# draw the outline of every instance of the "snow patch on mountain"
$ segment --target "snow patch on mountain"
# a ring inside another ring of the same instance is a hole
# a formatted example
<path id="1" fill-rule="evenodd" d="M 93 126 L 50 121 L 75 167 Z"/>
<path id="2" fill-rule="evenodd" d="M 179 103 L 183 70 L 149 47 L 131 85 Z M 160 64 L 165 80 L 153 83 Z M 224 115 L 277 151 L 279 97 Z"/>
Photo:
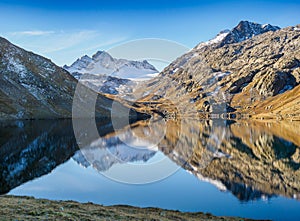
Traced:
<path id="1" fill-rule="evenodd" d="M 198 48 L 202 48 L 200 47 L 216 44 L 222 42 L 222 41 L 230 32 L 230 30 L 226 30 L 222 31 L 214 38 L 206 42 L 201 43 L 196 47 Z"/>
<path id="2" fill-rule="evenodd" d="M 226 44 L 238 43 L 251 38 L 258 35 L 271 31 L 276 31 L 280 29 L 281 28 L 277 26 L 273 26 L 269 24 L 264 24 L 264 25 L 253 22 L 246 21 L 242 21 L 235 27 L 234 27 L 222 41 L 219 46 L 222 46 Z"/>
<path id="3" fill-rule="evenodd" d="M 199 49 L 206 46 L 214 45 L 218 46 L 222 46 L 226 44 L 238 43 L 251 38 L 257 35 L 259 35 L 269 31 L 276 31 L 280 29 L 280 27 L 269 25 L 271 24 L 264 24 L 264 25 L 252 22 L 246 21 L 241 21 L 238 25 L 231 30 L 226 30 L 222 31 L 214 38 L 206 42 L 201 43 L 195 47 L 197 48 L 195 49 Z"/>
<path id="4" fill-rule="evenodd" d="M 18 73 L 21 78 L 26 78 L 26 70 L 25 66 L 20 63 L 21 62 L 16 59 L 13 58 L 15 57 L 10 57 L 8 60 L 7 70 L 8 69 L 10 71 Z"/>
<path id="5" fill-rule="evenodd" d="M 103 93 L 116 94 L 126 93 L 130 93 L 133 86 L 137 85 L 136 81 L 140 81 L 147 80 L 156 76 L 158 72 L 155 67 L 146 61 L 134 61 L 130 60 L 113 58 L 110 54 L 104 51 L 99 51 L 91 57 L 86 55 L 78 59 L 70 66 L 64 66 L 64 69 L 71 73 L 75 78 L 79 79 L 82 83 L 95 90 Z"/>
<path id="6" fill-rule="evenodd" d="M 147 60 L 141 61 L 132 61 L 130 60 L 113 58 L 111 55 L 104 51 L 99 51 L 91 57 L 86 55 L 81 58 L 76 60 L 71 66 L 64 66 L 64 68 L 71 73 L 87 74 L 100 75 L 107 75 L 119 78 L 127 79 L 131 79 L 133 80 L 137 78 L 149 78 L 149 74 L 154 74 L 158 72 L 155 67 L 146 61 Z"/>

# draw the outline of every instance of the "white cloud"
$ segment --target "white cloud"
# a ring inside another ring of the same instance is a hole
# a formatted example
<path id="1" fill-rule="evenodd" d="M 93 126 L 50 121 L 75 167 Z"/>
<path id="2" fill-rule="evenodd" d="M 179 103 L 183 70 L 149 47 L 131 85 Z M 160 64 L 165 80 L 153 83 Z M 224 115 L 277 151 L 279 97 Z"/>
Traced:
<path id="1" fill-rule="evenodd" d="M 54 39 L 53 40 L 50 45 L 47 45 L 50 47 L 44 47 L 43 53 L 50 53 L 67 49 L 89 40 L 99 35 L 100 34 L 96 31 L 90 30 L 86 30 L 82 31 L 69 33 L 65 32 L 61 32 L 55 33 Z"/>
<path id="2" fill-rule="evenodd" d="M 11 33 L 11 35 L 18 36 L 18 35 L 21 36 L 40 36 L 52 34 L 56 33 L 53 31 L 48 31 L 34 30 L 30 30 L 32 31 L 27 31 L 15 32 Z"/>
<path id="3" fill-rule="evenodd" d="M 102 49 L 100 48 L 108 46 L 119 43 L 123 41 L 127 40 L 127 37 L 116 37 L 118 38 L 113 38 L 106 41 L 104 41 L 101 43 L 93 46 L 86 49 L 85 49 L 86 51 L 97 50 Z"/>
<path id="4" fill-rule="evenodd" d="M 49 58 L 59 65 L 71 63 L 76 59 L 84 54 L 88 54 L 93 53 L 97 50 L 103 50 L 103 49 L 119 43 L 128 39 L 127 37 L 123 36 L 117 36 L 108 32 L 103 32 L 91 29 L 86 30 L 72 30 L 64 31 L 60 30 L 52 31 L 41 31 L 37 30 L 31 31 L 23 31 L 13 32 L 7 33 L 7 38 L 12 42 L 27 50 L 29 50 L 41 55 Z"/>

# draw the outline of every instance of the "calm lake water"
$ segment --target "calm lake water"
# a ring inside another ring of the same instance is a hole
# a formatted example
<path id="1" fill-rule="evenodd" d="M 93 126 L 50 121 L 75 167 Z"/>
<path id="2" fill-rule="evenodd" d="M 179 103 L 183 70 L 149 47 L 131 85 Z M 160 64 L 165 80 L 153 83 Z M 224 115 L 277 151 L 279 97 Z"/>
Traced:
<path id="1" fill-rule="evenodd" d="M 0 123 L 0 190 L 2 194 L 34 196 L 34 197 L 61 200 L 75 200 L 81 202 L 91 202 L 107 205 L 125 204 L 142 207 L 158 207 L 183 211 L 200 211 L 225 216 L 237 216 L 261 219 L 286 220 L 300 220 L 300 122 L 252 122 L 198 121 L 184 119 L 180 121 L 151 120 L 140 122 L 123 128 L 115 122 L 105 121 L 82 121 L 74 122 L 70 120 L 48 121 L 12 121 Z"/>

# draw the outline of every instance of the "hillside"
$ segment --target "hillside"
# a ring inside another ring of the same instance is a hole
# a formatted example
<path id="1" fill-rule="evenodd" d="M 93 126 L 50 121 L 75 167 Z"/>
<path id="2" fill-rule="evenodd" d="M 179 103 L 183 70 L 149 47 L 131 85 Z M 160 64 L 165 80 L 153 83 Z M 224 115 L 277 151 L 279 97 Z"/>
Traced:
<path id="1" fill-rule="evenodd" d="M 286 119 L 295 120 L 299 121 L 300 119 L 300 86 L 298 86 L 293 89 L 277 96 L 271 98 L 261 103 L 257 103 L 252 106 L 251 107 L 250 112 L 253 116 L 254 118 L 265 119 L 272 118 L 276 117 L 276 119 Z"/>
<path id="2" fill-rule="evenodd" d="M 195 212 L 194 213 L 188 212 L 183 212 L 172 210 L 168 210 L 156 208 L 142 208 L 124 205 L 110 206 L 106 206 L 89 203 L 81 203 L 73 201 L 54 201 L 42 199 L 35 199 L 32 197 L 5 196 L 0 198 L 1 205 L 0 212 L 1 216 L 6 220 L 50 220 L 120 220 L 124 221 L 153 220 L 174 221 L 172 220 L 209 221 L 238 221 L 240 220 L 249 221 L 253 219 L 234 217 L 215 216 L 209 213 Z"/>
<path id="3" fill-rule="evenodd" d="M 246 114 L 248 118 L 253 114 L 260 112 L 264 112 L 269 99 L 279 99 L 285 104 L 271 115 L 275 118 L 278 111 L 288 114 L 292 114 L 299 104 L 291 99 L 296 96 L 299 89 L 296 88 L 300 81 L 300 26 L 279 29 L 278 27 L 269 25 L 261 25 L 251 22 L 243 21 L 230 31 L 223 31 L 214 39 L 208 42 L 199 44 L 186 54 L 178 58 L 162 71 L 158 77 L 148 82 L 135 92 L 142 94 L 146 91 L 137 106 L 145 108 L 145 103 L 152 102 L 152 107 L 147 107 L 164 113 L 164 108 L 170 109 L 165 104 L 171 101 L 181 112 L 186 114 L 192 110 L 199 113 L 208 114 L 214 113 L 219 114 L 231 112 Z M 282 101 L 281 100 L 291 98 L 288 100 Z"/>
<path id="4" fill-rule="evenodd" d="M 0 117 L 2 120 L 9 119 L 35 119 L 72 118 L 72 105 L 75 112 L 73 116 L 78 117 L 110 117 L 110 111 L 113 100 L 88 88 L 80 83 L 70 74 L 65 70 L 57 66 L 48 59 L 25 50 L 12 44 L 4 38 L 0 38 L 0 106 Z M 128 117 L 129 107 L 126 107 L 119 103 L 119 116 L 124 116 Z M 137 118 L 137 113 L 130 111 L 133 118 Z M 73 106 L 74 99 L 76 100 L 76 104 Z M 76 93 L 76 86 L 79 93 Z"/>

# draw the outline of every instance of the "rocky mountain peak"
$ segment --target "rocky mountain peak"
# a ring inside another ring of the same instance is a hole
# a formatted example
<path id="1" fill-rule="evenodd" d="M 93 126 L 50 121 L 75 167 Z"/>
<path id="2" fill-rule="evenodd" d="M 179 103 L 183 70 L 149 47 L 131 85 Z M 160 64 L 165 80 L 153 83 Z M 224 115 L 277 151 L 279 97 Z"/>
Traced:
<path id="1" fill-rule="evenodd" d="M 91 58 L 86 55 L 78 59 L 70 66 L 65 65 L 64 68 L 72 74 L 75 73 L 85 74 L 104 75 L 109 75 L 114 73 L 114 76 L 118 76 L 118 72 L 131 72 L 135 73 L 139 70 L 145 71 L 150 73 L 154 73 L 158 72 L 155 67 L 145 60 L 141 61 L 137 61 L 122 59 L 114 58 L 108 53 L 104 51 L 97 51 Z M 126 69 L 131 68 L 130 71 Z"/>
<path id="2" fill-rule="evenodd" d="M 252 22 L 246 21 L 242 21 L 228 33 L 222 41 L 221 40 L 220 46 L 222 46 L 226 44 L 238 43 L 251 38 L 254 36 L 262 34 L 266 32 L 272 31 L 276 31 L 280 29 L 279 27 L 270 25 L 271 24 L 266 24 L 264 25 Z"/>
<path id="3" fill-rule="evenodd" d="M 143 67 L 150 69 L 156 72 L 158 72 L 156 68 L 146 60 L 143 60 L 142 63 L 143 63 Z"/>
<path id="4" fill-rule="evenodd" d="M 244 35 L 248 35 L 251 34 L 256 35 L 261 34 L 264 32 L 271 31 L 275 31 L 280 29 L 281 28 L 277 26 L 273 26 L 269 24 L 264 24 L 264 25 L 253 22 L 246 21 L 242 21 L 234 28 L 233 28 L 232 32 L 236 31 L 242 33 L 244 33 Z"/>
<path id="5" fill-rule="evenodd" d="M 8 41 L 4 38 L 0 37 L 0 43 L 2 44 L 3 43 L 7 43 Z"/>
<path id="6" fill-rule="evenodd" d="M 91 59 L 89 56 L 85 55 L 81 57 L 81 61 L 82 60 L 90 61 Z"/>
<path id="7" fill-rule="evenodd" d="M 108 52 L 102 51 L 98 51 L 91 57 L 85 55 L 77 60 L 70 66 L 65 65 L 63 68 L 72 74 L 76 79 L 80 79 L 80 82 L 92 89 L 99 92 L 113 94 L 124 93 L 126 90 L 126 93 L 132 90 L 132 86 L 137 84 L 131 80 L 139 80 L 144 79 L 146 80 L 152 77 L 152 75 L 158 72 L 154 66 L 150 64 L 147 60 L 139 61 L 129 60 L 125 59 L 113 58 Z"/>
<path id="8" fill-rule="evenodd" d="M 103 51 L 97 51 L 92 57 L 93 60 L 96 61 L 107 61 L 105 62 L 109 61 L 113 61 L 114 60 L 107 52 Z"/>
<path id="9" fill-rule="evenodd" d="M 231 30 L 227 29 L 220 32 L 219 33 L 216 37 L 206 42 L 198 44 L 195 49 L 199 49 L 206 46 L 221 47 L 227 44 L 229 44 L 238 43 L 251 38 L 257 35 L 263 34 L 263 33 L 271 31 L 276 31 L 280 29 L 279 27 L 270 25 L 271 24 L 264 24 L 264 25 L 248 21 L 240 21 L 238 25 L 232 29 Z"/>
<path id="10" fill-rule="evenodd" d="M 189 96 L 184 100 L 190 100 L 184 106 L 196 106 L 199 111 L 206 113 L 219 113 L 226 112 L 249 113 L 252 104 L 254 108 L 259 103 L 266 101 L 276 96 L 284 96 L 287 92 L 289 96 L 282 99 L 293 104 L 297 104 L 295 101 L 291 102 L 290 96 L 297 98 L 297 93 L 296 89 L 300 83 L 299 31 L 297 27 L 289 27 L 281 29 L 278 27 L 267 24 L 263 25 L 251 22 L 242 21 L 229 32 L 220 33 L 216 38 L 199 45 L 173 62 L 160 73 L 159 77 L 148 84 L 148 91 L 152 91 L 155 96 L 148 94 L 145 100 L 154 100 L 158 102 L 156 98 L 160 96 L 161 103 L 165 103 L 165 100 L 176 99 L 179 97 Z M 274 110 L 272 105 L 265 103 L 266 106 L 261 107 L 260 111 L 268 111 L 269 113 Z M 291 108 L 285 112 L 291 114 Z M 175 105 L 182 105 L 182 102 Z M 272 116 L 276 116 L 272 112 Z"/>

